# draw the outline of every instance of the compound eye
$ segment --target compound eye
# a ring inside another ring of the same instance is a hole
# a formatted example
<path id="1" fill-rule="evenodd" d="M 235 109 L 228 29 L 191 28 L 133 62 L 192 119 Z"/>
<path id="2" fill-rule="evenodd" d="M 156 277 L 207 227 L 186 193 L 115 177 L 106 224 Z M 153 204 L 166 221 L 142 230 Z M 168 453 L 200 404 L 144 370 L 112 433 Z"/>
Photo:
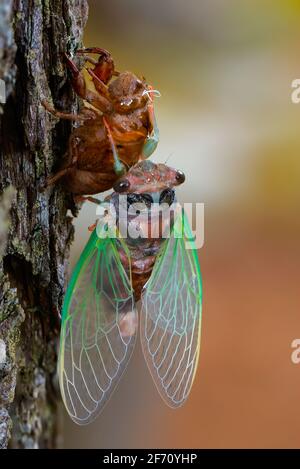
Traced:
<path id="1" fill-rule="evenodd" d="M 167 189 L 163 191 L 160 196 L 159 203 L 162 204 L 164 203 L 169 205 L 170 207 L 174 201 L 175 197 L 175 193 L 174 190 L 170 189 Z"/>
<path id="2" fill-rule="evenodd" d="M 126 179 L 121 180 L 117 181 L 113 187 L 114 191 L 118 193 L 122 193 L 129 189 L 130 185 L 130 182 Z"/>
<path id="3" fill-rule="evenodd" d="M 178 170 L 176 174 L 176 181 L 180 184 L 182 184 L 185 180 L 185 175 L 182 171 Z"/>

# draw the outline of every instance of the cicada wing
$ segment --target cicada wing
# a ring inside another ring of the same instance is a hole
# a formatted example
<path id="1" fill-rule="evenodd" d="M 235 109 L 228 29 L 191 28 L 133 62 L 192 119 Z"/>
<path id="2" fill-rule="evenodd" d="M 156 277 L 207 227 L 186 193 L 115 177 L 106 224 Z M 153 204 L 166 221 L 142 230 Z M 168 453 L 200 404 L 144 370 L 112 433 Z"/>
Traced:
<path id="1" fill-rule="evenodd" d="M 191 239 L 191 231 L 183 211 L 176 219 L 169 239 L 165 241 L 155 263 L 151 276 L 144 288 L 142 295 L 142 308 L 140 320 L 141 330 L 141 340 L 144 355 L 152 376 L 161 396 L 170 407 L 179 407 L 184 403 L 188 396 L 192 386 L 197 366 L 200 347 L 201 310 L 202 298 L 202 289 L 200 269 L 196 249 L 193 242 L 192 249 L 187 249 L 186 241 Z"/>
<path id="2" fill-rule="evenodd" d="M 103 239 L 99 239 L 95 230 L 92 234 L 88 243 L 76 267 L 66 294 L 63 311 L 59 357 L 59 382 L 64 403 L 72 419 L 79 424 L 86 424 L 92 421 L 99 413 L 115 388 L 129 360 L 134 346 L 137 326 L 137 318 L 130 277 L 126 272 L 120 260 L 116 244 L 122 241 L 107 237 Z"/>

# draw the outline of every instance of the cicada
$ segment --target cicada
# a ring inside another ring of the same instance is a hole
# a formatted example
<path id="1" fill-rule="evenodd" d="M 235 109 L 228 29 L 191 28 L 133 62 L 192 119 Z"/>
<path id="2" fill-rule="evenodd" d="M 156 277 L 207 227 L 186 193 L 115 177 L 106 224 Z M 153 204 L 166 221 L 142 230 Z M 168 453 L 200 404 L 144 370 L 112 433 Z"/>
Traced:
<path id="1" fill-rule="evenodd" d="M 153 102 L 153 97 L 159 93 L 143 79 L 130 72 L 120 72 L 115 70 L 114 62 L 109 52 L 100 48 L 87 48 L 76 52 L 82 55 L 91 66 L 86 69 L 92 79 L 94 90 L 88 87 L 83 73 L 69 57 L 65 55 L 66 62 L 71 74 L 72 85 L 78 96 L 88 103 L 90 107 L 84 106 L 80 114 L 72 114 L 55 110 L 47 100 L 42 101 L 45 108 L 58 118 L 78 121 L 80 125 L 74 129 L 70 137 L 68 151 L 58 171 L 46 181 L 46 187 L 59 181 L 63 182 L 64 188 L 82 200 L 83 195 L 99 193 L 111 189 L 118 178 L 141 159 L 148 158 L 154 151 L 159 141 L 159 132 L 154 113 Z M 98 54 L 98 61 L 90 55 Z"/>
<path id="2" fill-rule="evenodd" d="M 79 424 L 86 424 L 94 420 L 110 397 L 121 377 L 131 357 L 139 330 L 143 353 L 153 379 L 162 398 L 170 407 L 179 407 L 186 401 L 194 380 L 199 355 L 202 293 L 200 269 L 195 245 L 186 215 L 176 200 L 175 187 L 183 183 L 185 177 L 182 172 L 161 164 L 144 161 L 137 164 L 115 184 L 114 191 L 105 202 L 115 209 L 105 208 L 74 270 L 67 290 L 63 307 L 59 359 L 59 379 L 62 397 L 67 410 L 73 420 Z"/>

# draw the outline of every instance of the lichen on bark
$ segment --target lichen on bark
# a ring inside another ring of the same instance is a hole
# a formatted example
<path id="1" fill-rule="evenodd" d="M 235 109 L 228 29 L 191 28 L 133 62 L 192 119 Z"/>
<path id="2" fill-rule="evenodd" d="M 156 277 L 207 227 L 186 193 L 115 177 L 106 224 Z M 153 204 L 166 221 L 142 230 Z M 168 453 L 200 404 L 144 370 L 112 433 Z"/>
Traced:
<path id="1" fill-rule="evenodd" d="M 73 202 L 60 188 L 53 188 L 44 192 L 40 191 L 45 179 L 59 163 L 66 149 L 71 124 L 57 121 L 46 113 L 40 103 L 43 98 L 52 100 L 56 106 L 70 111 L 77 109 L 77 101 L 69 84 L 62 56 L 63 52 L 73 53 L 81 43 L 82 33 L 87 17 L 87 0 L 2 0 L 0 8 L 0 78 L 6 83 L 6 103 L 2 106 L 0 118 L 0 185 L 2 196 L 0 206 L 0 447 L 27 448 L 50 448 L 56 446 L 57 426 L 56 411 L 58 395 L 56 381 L 57 340 L 59 332 L 59 320 L 65 285 L 68 253 L 73 234 L 72 219 L 66 215 Z"/>

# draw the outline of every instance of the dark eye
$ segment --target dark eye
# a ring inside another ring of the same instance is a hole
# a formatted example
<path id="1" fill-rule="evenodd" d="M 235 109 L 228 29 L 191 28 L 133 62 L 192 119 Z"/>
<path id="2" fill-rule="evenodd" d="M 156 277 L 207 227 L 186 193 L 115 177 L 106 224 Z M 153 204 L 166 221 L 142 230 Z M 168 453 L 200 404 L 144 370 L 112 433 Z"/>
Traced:
<path id="1" fill-rule="evenodd" d="M 119 180 L 118 183 L 117 181 L 113 187 L 114 191 L 118 193 L 121 193 L 127 191 L 130 186 L 130 182 L 126 179 L 122 179 L 124 180 Z"/>
<path id="2" fill-rule="evenodd" d="M 165 189 L 160 195 L 159 203 L 161 204 L 165 203 L 169 205 L 169 206 L 172 205 L 173 202 L 175 197 L 175 193 L 174 190 L 170 189 Z"/>
<path id="3" fill-rule="evenodd" d="M 130 205 L 137 204 L 137 203 L 146 205 L 147 209 L 151 208 L 151 205 L 153 201 L 151 196 L 147 194 L 136 194 L 132 193 L 134 194 L 128 194 L 127 199 L 127 206 L 130 207 Z"/>
<path id="4" fill-rule="evenodd" d="M 185 175 L 182 171 L 178 170 L 176 174 L 176 181 L 180 184 L 182 184 L 185 180 Z"/>

